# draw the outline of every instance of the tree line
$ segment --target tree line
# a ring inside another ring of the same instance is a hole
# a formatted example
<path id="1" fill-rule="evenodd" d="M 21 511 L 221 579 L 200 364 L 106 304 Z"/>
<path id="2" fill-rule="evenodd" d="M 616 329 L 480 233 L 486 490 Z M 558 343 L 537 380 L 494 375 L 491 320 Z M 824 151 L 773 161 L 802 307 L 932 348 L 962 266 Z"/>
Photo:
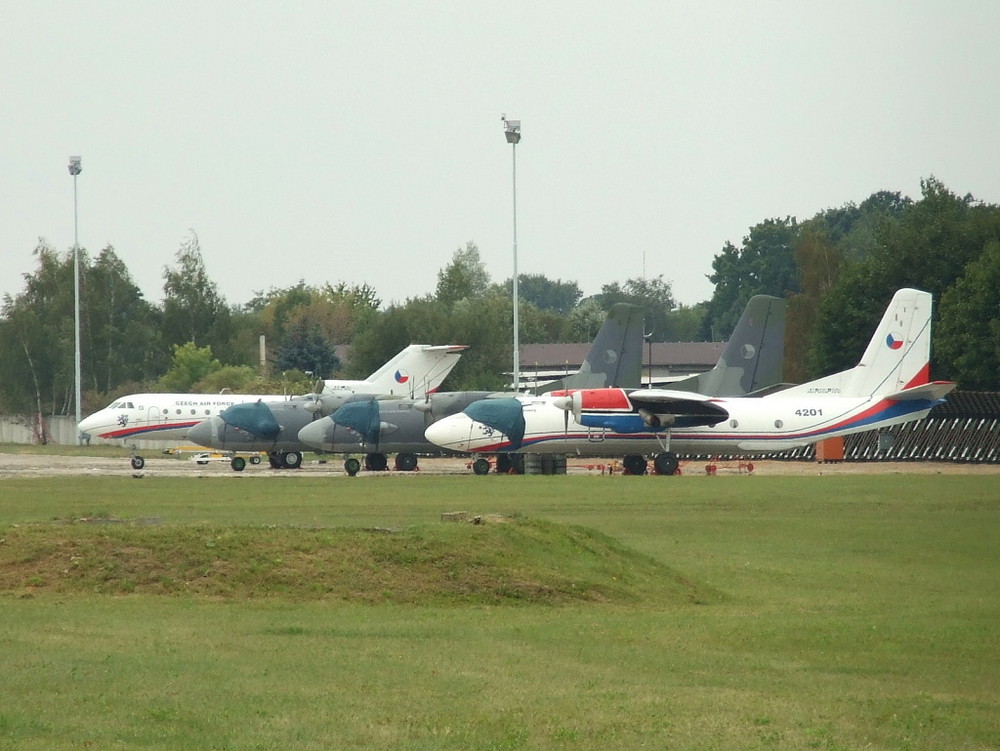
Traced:
<path id="1" fill-rule="evenodd" d="M 801 223 L 792 217 L 770 219 L 752 227 L 739 248 L 728 242 L 713 262 L 710 279 L 716 286 L 706 311 L 701 332 L 730 329 L 747 299 L 758 292 L 787 298 L 785 377 L 798 383 L 855 365 L 895 289 L 913 287 L 931 292 L 934 298 L 931 374 L 934 379 L 956 381 L 961 389 L 992 390 L 1000 389 L 1000 207 L 966 195 L 958 196 L 933 177 L 921 181 L 921 196 L 917 201 L 895 192 L 879 191 L 861 202 L 826 210 Z"/>
<path id="2" fill-rule="evenodd" d="M 652 341 L 725 341 L 751 295 L 770 294 L 787 299 L 786 379 L 798 382 L 854 365 L 893 291 L 906 285 L 931 291 L 935 300 L 932 375 L 970 389 L 998 389 L 1000 375 L 1000 207 L 957 194 L 932 177 L 921 182 L 921 198 L 914 200 L 886 190 L 800 222 L 792 217 L 767 219 L 752 227 L 739 246 L 728 241 L 712 261 L 713 296 L 693 307 L 676 304 L 670 282 L 661 276 L 607 282 L 598 294 L 585 297 L 575 281 L 519 274 L 520 342 L 591 341 L 612 304 L 626 301 L 643 307 Z M 449 389 L 503 389 L 511 358 L 511 280 L 493 283 L 472 241 L 457 250 L 438 273 L 435 292 L 384 307 L 374 286 L 301 282 L 290 287 L 258 292 L 244 304 L 228 304 L 206 272 L 197 235 L 191 232 L 163 272 L 163 303 L 156 305 L 146 300 L 111 245 L 95 256 L 80 251 L 82 383 L 84 411 L 96 409 L 120 395 L 138 391 L 238 391 L 246 393 L 301 393 L 311 390 L 315 379 L 332 377 L 363 378 L 410 342 L 457 343 L 471 347 L 448 378 Z M 34 251 L 37 265 L 18 294 L 5 294 L 0 319 L 0 412 L 69 414 L 74 400 L 73 251 L 59 252 L 42 239 Z M 350 362 L 340 363 L 334 345 L 351 344 Z M 265 368 L 259 366 L 259 336 L 266 341 Z"/>

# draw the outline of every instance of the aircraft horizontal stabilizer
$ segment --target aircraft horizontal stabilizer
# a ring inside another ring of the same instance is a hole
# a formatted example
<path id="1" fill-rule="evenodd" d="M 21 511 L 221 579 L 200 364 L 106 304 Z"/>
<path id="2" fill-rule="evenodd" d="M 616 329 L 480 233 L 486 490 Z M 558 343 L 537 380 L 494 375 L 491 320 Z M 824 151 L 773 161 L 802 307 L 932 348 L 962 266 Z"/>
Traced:
<path id="1" fill-rule="evenodd" d="M 953 382 L 941 381 L 937 381 L 906 389 L 887 396 L 886 399 L 894 401 L 909 401 L 918 400 L 939 401 L 956 388 L 957 384 Z"/>

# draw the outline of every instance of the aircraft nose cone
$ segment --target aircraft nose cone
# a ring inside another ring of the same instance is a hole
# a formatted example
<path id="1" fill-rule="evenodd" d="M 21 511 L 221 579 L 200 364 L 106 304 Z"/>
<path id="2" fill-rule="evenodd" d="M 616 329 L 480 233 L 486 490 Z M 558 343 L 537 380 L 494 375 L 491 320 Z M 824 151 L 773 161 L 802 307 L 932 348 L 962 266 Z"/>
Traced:
<path id="1" fill-rule="evenodd" d="M 79 433 L 90 433 L 100 426 L 100 421 L 97 414 L 86 417 L 78 423 L 77 428 Z"/>
<path id="2" fill-rule="evenodd" d="M 326 437 L 327 429 L 333 425 L 328 417 L 313 422 L 307 425 L 300 430 L 298 434 L 298 440 L 303 443 L 313 448 L 323 449 L 326 442 Z"/>
<path id="3" fill-rule="evenodd" d="M 188 440 L 201 446 L 212 448 L 216 448 L 215 443 L 215 436 L 218 435 L 218 426 L 223 421 L 218 417 L 212 417 L 198 423 L 189 429 L 187 433 Z"/>
<path id="4" fill-rule="evenodd" d="M 467 450 L 468 442 L 468 429 L 469 419 L 463 415 L 455 415 L 438 421 L 429 426 L 425 431 L 425 438 L 430 442 L 438 446 L 455 450 Z M 466 440 L 462 441 L 463 432 Z M 464 424 L 465 430 L 461 430 Z"/>

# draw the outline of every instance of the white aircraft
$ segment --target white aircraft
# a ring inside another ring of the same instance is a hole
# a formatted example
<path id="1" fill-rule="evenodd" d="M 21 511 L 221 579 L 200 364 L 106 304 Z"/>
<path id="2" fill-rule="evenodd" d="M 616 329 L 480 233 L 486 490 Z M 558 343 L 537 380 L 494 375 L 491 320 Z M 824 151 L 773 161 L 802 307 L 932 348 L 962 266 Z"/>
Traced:
<path id="1" fill-rule="evenodd" d="M 572 453 L 595 456 L 640 455 L 655 452 L 654 467 L 659 474 L 675 474 L 678 464 L 674 450 L 684 453 L 731 454 L 786 450 L 827 438 L 885 427 L 923 418 L 957 385 L 950 382 L 929 382 L 929 368 L 932 302 L 930 293 L 902 288 L 895 295 L 857 367 L 761 397 L 714 397 L 667 389 L 591 389 L 557 392 L 545 396 L 475 402 L 461 413 L 433 423 L 425 432 L 428 440 L 446 449 L 464 452 Z"/>
<path id="2" fill-rule="evenodd" d="M 103 439 L 126 441 L 140 439 L 165 440 L 184 440 L 189 428 L 235 404 L 271 401 L 301 401 L 305 407 L 318 415 L 328 414 L 346 402 L 361 395 L 389 398 L 421 398 L 437 389 L 458 361 L 465 345 L 429 345 L 413 344 L 405 348 L 365 380 L 326 380 L 320 393 L 296 397 L 284 395 L 196 394 L 148 393 L 124 396 L 81 421 L 78 426 L 79 433 Z M 296 467 L 301 463 L 301 452 L 291 451 L 272 458 L 283 466 Z M 144 458 L 133 454 L 132 467 L 140 470 L 144 465 Z"/>

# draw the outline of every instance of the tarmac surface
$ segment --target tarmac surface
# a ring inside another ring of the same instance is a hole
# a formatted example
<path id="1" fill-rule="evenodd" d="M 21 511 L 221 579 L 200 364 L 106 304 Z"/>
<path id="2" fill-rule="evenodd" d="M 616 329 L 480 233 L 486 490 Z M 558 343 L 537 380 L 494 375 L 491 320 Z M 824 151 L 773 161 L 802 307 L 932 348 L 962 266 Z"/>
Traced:
<path id="1" fill-rule="evenodd" d="M 196 455 L 179 455 L 146 454 L 143 470 L 134 470 L 127 457 L 120 458 L 4 453 L 0 453 L 0 480 L 15 477 L 132 476 L 211 477 L 290 477 L 312 475 L 346 476 L 342 457 L 331 456 L 321 459 L 306 453 L 301 469 L 292 470 L 272 470 L 266 460 L 256 465 L 248 463 L 244 472 L 232 471 L 227 457 L 200 458 Z M 743 461 L 715 461 L 715 475 L 798 476 L 877 474 L 955 474 L 1000 475 L 1000 465 L 941 462 L 857 462 L 819 463 L 811 461 L 757 461 L 750 459 Z M 422 457 L 417 471 L 360 472 L 356 477 L 442 475 L 472 475 L 469 458 L 438 458 Z M 583 475 L 621 474 L 620 460 L 569 457 L 566 474 Z M 706 476 L 709 461 L 681 461 L 681 474 Z"/>

